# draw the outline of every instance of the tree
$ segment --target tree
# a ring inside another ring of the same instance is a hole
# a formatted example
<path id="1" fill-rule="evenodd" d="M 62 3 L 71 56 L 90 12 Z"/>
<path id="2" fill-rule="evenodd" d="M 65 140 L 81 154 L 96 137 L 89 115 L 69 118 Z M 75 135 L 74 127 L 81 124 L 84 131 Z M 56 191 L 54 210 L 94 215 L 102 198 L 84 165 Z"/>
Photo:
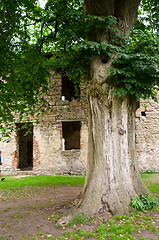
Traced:
<path id="1" fill-rule="evenodd" d="M 129 210 L 130 197 L 131 198 L 136 195 L 147 192 L 147 190 L 141 181 L 137 167 L 135 148 L 135 114 L 138 104 L 137 98 L 131 88 L 124 89 L 121 85 L 121 89 L 119 97 L 112 93 L 118 85 L 118 80 L 124 84 L 124 78 L 120 78 L 124 76 L 127 81 L 132 79 L 132 75 L 125 74 L 121 74 L 120 70 L 116 71 L 114 75 L 112 70 L 111 72 L 114 85 L 108 83 L 109 81 L 107 69 L 114 68 L 113 63 L 113 55 L 116 55 L 116 51 L 110 56 L 105 57 L 103 62 L 103 56 L 99 54 L 94 55 L 91 60 L 91 78 L 89 88 L 89 143 L 89 147 L 87 177 L 82 199 L 80 204 L 80 208 L 89 212 L 89 214 L 106 208 L 114 214 L 126 214 Z M 117 18 L 117 27 L 122 34 L 128 36 L 135 23 L 137 11 L 140 1 L 125 0 L 115 1 L 85 0 L 85 14 L 88 15 L 88 14 L 102 17 L 111 15 Z M 108 36 L 109 32 L 104 29 L 96 28 L 92 36 L 88 36 L 89 40 L 108 44 L 108 43 L 112 44 L 112 37 Z M 139 93 L 140 84 L 137 92 Z M 121 62 L 118 63 L 120 66 Z M 133 84 L 132 80 L 131 87 Z"/>
<path id="2" fill-rule="evenodd" d="M 51 51 L 53 56 L 46 63 L 51 68 L 60 68 L 64 69 L 68 77 L 73 80 L 75 84 L 81 81 L 88 81 L 89 125 L 88 162 L 86 181 L 76 211 L 82 211 L 90 214 L 107 209 L 114 214 L 123 214 L 129 211 L 130 199 L 135 195 L 139 195 L 148 191 L 143 184 L 139 174 L 136 160 L 135 145 L 135 112 L 138 105 L 140 97 L 146 98 L 151 96 L 154 98 L 159 84 L 158 71 L 158 34 L 156 30 L 157 24 L 156 18 L 157 10 L 157 1 L 154 0 L 150 1 L 156 11 L 152 11 L 147 0 L 143 0 L 144 11 L 151 11 L 151 18 L 147 17 L 148 25 L 143 22 L 140 14 L 135 28 L 131 30 L 135 23 L 138 7 L 141 0 L 123 0 L 119 1 L 115 0 L 108 1 L 98 0 L 85 0 L 83 6 L 83 0 L 48 0 L 44 9 L 37 7 L 36 1 L 23 1 L 20 18 L 18 14 L 18 21 L 21 20 L 21 27 L 12 32 L 5 37 L 9 42 L 10 48 L 5 52 L 11 55 L 14 53 L 15 59 L 26 59 L 25 53 L 30 54 L 30 48 L 34 53 L 38 53 L 39 59 L 43 60 L 44 53 Z M 24 60 L 23 69 L 23 73 L 26 74 L 23 80 L 21 99 L 29 93 L 30 86 L 26 89 L 25 84 L 28 78 L 27 71 Z M 47 86 L 45 81 L 43 85 L 42 76 L 46 77 L 46 64 L 41 66 L 45 74 L 37 78 L 38 87 L 32 93 L 33 99 L 37 97 L 36 90 L 43 86 Z M 14 81 L 16 85 L 22 82 L 19 77 L 21 71 L 12 64 L 13 72 L 18 74 Z M 1 22 L 2 29 L 8 29 L 8 20 Z M 8 72 L 3 77 L 9 84 Z M 3 4 L 3 10 L 2 19 L 6 19 L 4 15 L 5 4 Z M 14 49 L 15 42 L 18 42 L 18 48 Z M 34 72 L 36 77 L 39 69 Z M 25 41 L 21 41 L 23 34 Z M 18 9 L 21 4 L 17 2 Z M 4 96 L 8 96 L 7 90 Z M 153 31 L 149 32 L 152 26 Z M 5 61 L 9 66 L 9 61 Z M 25 112 L 25 107 L 21 112 Z M 16 20 L 14 23 L 17 28 Z"/>
<path id="3" fill-rule="evenodd" d="M 67 48 L 60 60 L 65 68 L 72 69 L 72 73 L 67 73 L 71 78 L 79 70 L 84 74 L 88 68 L 81 63 L 90 62 L 90 70 L 88 90 L 89 114 L 89 125 L 88 160 L 86 180 L 79 204 L 76 210 L 90 214 L 107 209 L 114 214 L 126 214 L 129 210 L 130 200 L 133 196 L 148 192 L 141 180 L 137 166 L 135 148 L 135 112 L 138 106 L 140 97 L 146 98 L 151 96 L 155 98 L 158 82 L 157 65 L 158 59 L 156 53 L 156 49 L 158 53 L 158 38 L 154 37 L 148 33 L 146 25 L 144 33 L 136 28 L 132 33 L 128 41 L 123 36 L 129 36 L 131 30 L 135 23 L 138 6 L 140 1 L 125 0 L 121 1 L 115 1 L 85 0 L 84 2 L 87 24 L 86 31 L 87 41 L 80 41 L 78 45 L 74 44 Z M 68 59 L 67 55 L 72 58 L 76 68 L 71 65 L 72 61 Z M 77 65 L 80 59 L 82 70 Z M 144 25 L 140 20 L 137 25 Z M 140 31 L 140 38 L 138 32 Z"/>
<path id="4" fill-rule="evenodd" d="M 12 1 L 14 2 L 3 0 L 0 4 L 0 134 L 0 139 L 8 140 L 13 129 L 12 122 L 17 121 L 17 122 L 28 121 L 34 117 L 35 112 L 41 111 L 45 108 L 43 95 L 47 90 L 48 74 L 46 60 L 41 53 L 39 44 L 33 42 L 33 36 L 31 36 L 31 26 L 34 26 L 35 22 L 38 22 L 39 13 L 39 9 L 36 5 L 36 0 L 23 1 Z"/>
<path id="5" fill-rule="evenodd" d="M 141 193 L 145 193 L 146 190 L 140 179 L 135 158 L 135 111 L 138 104 L 134 96 L 128 95 L 121 97 L 117 97 L 112 93 L 113 87 L 106 82 L 105 80 L 108 75 L 107 69 L 111 67 L 113 59 L 112 56 L 103 60 L 101 55 L 96 55 L 92 57 L 91 64 L 91 78 L 89 88 L 89 124 L 88 169 L 87 178 L 83 194 L 84 194 L 79 207 L 85 210 L 86 208 L 89 213 L 94 213 L 98 211 L 107 209 L 114 214 L 124 214 L 128 212 L 130 198 Z M 85 14 L 88 14 L 98 16 L 107 16 L 111 15 L 117 18 L 119 31 L 128 36 L 132 27 L 135 22 L 137 10 L 140 1 L 93 1 L 85 0 Z M 108 35 L 107 32 L 96 29 L 96 32 L 94 32 L 93 37 L 98 42 L 107 43 L 111 43 L 111 39 Z M 89 40 L 92 40 L 90 36 Z"/>

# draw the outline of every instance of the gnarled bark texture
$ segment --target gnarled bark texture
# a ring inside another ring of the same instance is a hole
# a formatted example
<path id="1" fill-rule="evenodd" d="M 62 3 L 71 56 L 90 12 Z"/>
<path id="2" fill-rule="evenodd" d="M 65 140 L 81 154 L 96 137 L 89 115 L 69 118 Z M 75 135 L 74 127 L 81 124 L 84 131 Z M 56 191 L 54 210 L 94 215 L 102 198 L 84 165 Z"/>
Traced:
<path id="1" fill-rule="evenodd" d="M 88 92 L 89 104 L 89 135 L 88 166 L 86 180 L 82 195 L 81 201 L 79 205 L 79 210 L 88 213 L 89 215 L 102 210 L 107 209 L 114 214 L 126 214 L 129 210 L 130 199 L 134 196 L 148 191 L 143 184 L 140 177 L 137 166 L 135 148 L 135 112 L 138 104 L 135 98 L 129 95 L 121 98 L 114 96 L 112 92 L 113 88 L 105 82 L 107 75 L 107 68 L 110 68 L 112 63 L 112 58 L 110 58 L 106 61 L 102 61 L 103 56 L 93 56 L 91 63 L 91 78 Z M 124 34 L 128 35 L 136 19 L 136 14 L 140 0 L 84 0 L 85 9 L 85 13 L 93 15 L 104 16 L 112 15 L 118 18 L 119 30 Z M 100 41 L 109 43 L 111 41 L 104 31 L 95 31 L 93 39 Z M 88 40 L 92 40 L 90 36 Z"/>

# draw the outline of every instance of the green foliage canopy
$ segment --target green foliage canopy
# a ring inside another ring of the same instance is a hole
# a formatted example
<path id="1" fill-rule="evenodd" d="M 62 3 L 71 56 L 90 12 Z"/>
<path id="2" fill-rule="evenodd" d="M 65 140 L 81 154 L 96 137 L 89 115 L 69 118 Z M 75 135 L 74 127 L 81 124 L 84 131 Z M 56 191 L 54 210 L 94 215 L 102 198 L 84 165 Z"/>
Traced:
<path id="1" fill-rule="evenodd" d="M 61 69 L 65 70 L 67 76 L 76 84 L 82 81 L 89 81 L 89 67 L 92 56 L 98 55 L 107 60 L 113 52 L 117 52 L 118 58 L 114 59 L 113 67 L 109 70 L 109 75 L 106 81 L 110 84 L 115 87 L 114 93 L 118 96 L 123 96 L 129 93 L 136 96 L 137 99 L 150 97 L 154 98 L 158 89 L 159 83 L 159 72 L 158 68 L 159 58 L 159 35 L 158 31 L 159 7 L 157 0 L 142 0 L 136 24 L 132 30 L 129 39 L 122 36 L 117 27 L 116 19 L 111 16 L 107 18 L 96 16 L 84 16 L 83 0 L 48 0 L 44 8 L 39 7 L 37 0 L 18 0 L 14 1 L 4 0 L 0 2 L 0 109 L 0 128 L 2 135 L 9 136 L 11 128 L 10 122 L 14 122 L 16 113 L 17 121 L 28 120 L 38 111 L 42 111 L 45 107 L 45 102 L 43 98 L 47 91 L 49 71 L 51 69 Z M 95 28 L 102 28 L 108 33 L 111 38 L 111 44 L 87 40 L 88 34 L 93 34 Z M 53 55 L 49 60 L 44 56 L 48 53 Z"/>
<path id="2" fill-rule="evenodd" d="M 115 57 L 111 69 L 108 69 L 109 75 L 106 81 L 114 87 L 114 94 L 120 97 L 129 93 L 135 96 L 138 100 L 141 98 L 147 98 L 152 97 L 155 101 L 159 83 L 159 35 L 158 31 L 159 9 L 159 5 L 157 1 L 153 0 L 152 1 L 142 0 L 139 10 L 136 24 L 132 30 L 128 39 L 126 37 L 122 36 L 117 27 L 117 21 L 115 17 L 109 16 L 111 17 L 87 16 L 84 20 L 82 8 L 80 9 L 81 21 L 78 25 L 79 18 L 75 18 L 74 23 L 79 28 L 74 28 L 71 34 L 77 37 L 76 38 L 75 42 L 72 37 L 67 38 L 68 44 L 62 47 L 60 37 L 58 40 L 60 43 L 55 52 L 53 48 L 53 57 L 49 60 L 53 68 L 58 68 L 67 69 L 66 73 L 76 84 L 80 81 L 86 81 L 90 79 L 89 72 L 90 61 L 92 56 L 97 55 L 101 56 L 104 60 L 109 59 L 112 53 L 117 52 L 118 58 Z M 98 28 L 102 29 L 107 32 L 111 39 L 111 43 L 109 44 L 93 41 L 87 41 L 86 36 L 91 35 Z M 74 8 L 74 11 L 79 11 L 78 9 Z M 68 3 L 73 1 L 67 1 Z"/>
<path id="3" fill-rule="evenodd" d="M 31 33 L 33 26 L 39 16 L 39 9 L 35 0 L 27 0 L 9 1 L 5 0 L 0 2 L 0 126 L 1 136 L 9 137 L 13 127 L 10 123 L 15 121 L 15 114 L 16 116 L 16 121 L 21 121 L 24 119 L 27 121 L 34 116 L 35 112 L 39 110 L 43 110 L 44 103 L 43 94 L 47 89 L 47 78 L 48 74 L 46 61 L 40 51 L 38 44 L 31 41 L 32 36 Z"/>

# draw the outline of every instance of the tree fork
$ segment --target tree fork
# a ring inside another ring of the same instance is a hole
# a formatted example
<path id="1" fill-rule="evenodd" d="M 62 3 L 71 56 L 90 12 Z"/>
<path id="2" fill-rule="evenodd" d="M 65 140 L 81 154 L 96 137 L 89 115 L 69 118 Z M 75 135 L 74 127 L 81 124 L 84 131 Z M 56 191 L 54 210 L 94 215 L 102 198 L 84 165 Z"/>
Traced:
<path id="1" fill-rule="evenodd" d="M 133 25 L 135 24 L 137 11 L 139 5 L 141 1 L 141 0 L 95 0 L 84 0 L 84 5 L 85 15 L 89 15 L 87 14 L 106 17 L 111 15 L 117 18 L 118 22 L 119 22 L 120 30 L 127 35 L 130 31 Z"/>

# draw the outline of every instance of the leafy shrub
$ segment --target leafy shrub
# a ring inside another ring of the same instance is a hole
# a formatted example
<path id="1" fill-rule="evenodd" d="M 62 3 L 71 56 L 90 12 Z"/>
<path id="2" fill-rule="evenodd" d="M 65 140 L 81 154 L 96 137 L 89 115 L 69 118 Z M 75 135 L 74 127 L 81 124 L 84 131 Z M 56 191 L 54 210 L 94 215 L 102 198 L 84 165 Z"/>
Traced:
<path id="1" fill-rule="evenodd" d="M 142 194 L 141 193 L 140 198 L 136 197 L 133 197 L 131 200 L 130 208 L 131 207 L 132 207 L 136 209 L 137 211 L 141 211 L 144 212 L 145 210 L 152 209 L 156 209 L 158 204 L 158 201 L 156 197 L 155 199 L 155 197 L 148 194 Z"/>
<path id="2" fill-rule="evenodd" d="M 156 209 L 157 205 L 158 205 L 158 201 L 157 198 L 154 197 L 147 194 L 143 195 L 145 194 L 141 194 L 141 201 L 142 201 L 144 205 L 146 210 L 151 209 Z"/>

